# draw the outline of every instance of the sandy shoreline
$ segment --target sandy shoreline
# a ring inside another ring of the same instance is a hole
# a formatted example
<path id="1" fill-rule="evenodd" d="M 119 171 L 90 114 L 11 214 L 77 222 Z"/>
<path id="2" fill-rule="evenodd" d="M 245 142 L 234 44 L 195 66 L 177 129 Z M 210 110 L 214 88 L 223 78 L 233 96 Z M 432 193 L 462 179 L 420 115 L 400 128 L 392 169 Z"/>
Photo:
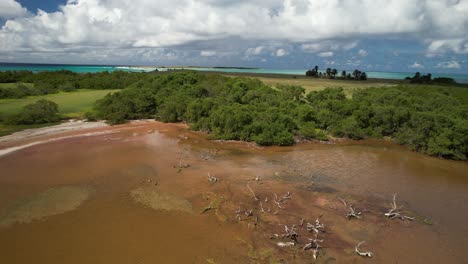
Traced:
<path id="1" fill-rule="evenodd" d="M 6 136 L 0 137 L 0 156 L 6 155 L 13 152 L 30 147 L 41 144 L 64 139 L 77 136 L 89 136 L 103 133 L 103 131 L 97 131 L 90 133 L 81 133 L 78 135 L 72 135 L 68 133 L 79 131 L 96 129 L 110 127 L 104 121 L 92 122 L 87 122 L 80 120 L 73 120 L 57 125 L 46 127 L 29 129 L 17 132 Z M 60 134 L 65 134 L 61 137 L 54 137 Z"/>
<path id="2" fill-rule="evenodd" d="M 54 135 L 59 133 L 79 130 L 105 127 L 109 126 L 103 121 L 93 122 L 87 122 L 80 120 L 71 120 L 71 121 L 52 126 L 45 127 L 39 128 L 28 129 L 11 134 L 6 136 L 0 137 L 0 144 L 21 141 L 38 137 Z"/>

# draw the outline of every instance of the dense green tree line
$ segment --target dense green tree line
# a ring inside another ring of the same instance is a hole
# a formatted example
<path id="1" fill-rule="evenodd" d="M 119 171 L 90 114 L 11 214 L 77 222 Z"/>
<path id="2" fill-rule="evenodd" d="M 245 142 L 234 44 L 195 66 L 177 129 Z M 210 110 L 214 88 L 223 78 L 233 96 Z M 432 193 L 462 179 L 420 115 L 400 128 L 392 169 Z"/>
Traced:
<path id="1" fill-rule="evenodd" d="M 303 87 L 287 86 L 280 86 L 274 89 L 255 79 L 223 77 L 219 75 L 190 72 L 175 72 L 166 74 L 149 75 L 134 84 L 129 88 L 117 93 L 110 94 L 96 103 L 94 115 L 98 118 L 102 118 L 113 124 L 141 118 L 154 118 L 166 122 L 189 122 L 194 130 L 208 131 L 213 138 L 253 141 L 261 145 L 292 145 L 298 139 L 315 139 L 326 140 L 328 135 L 355 139 L 392 137 L 399 143 L 426 154 L 452 159 L 465 160 L 468 154 L 468 91 L 463 88 L 439 88 L 428 86 L 403 86 L 357 90 L 351 98 L 347 98 L 342 88 L 330 88 L 305 95 Z"/>
<path id="2" fill-rule="evenodd" d="M 47 71 L 36 73 L 28 71 L 10 71 L 0 72 L 0 83 L 17 83 L 15 87 L 0 88 L 0 98 L 20 98 L 28 96 L 50 94 L 57 93 L 61 91 L 68 92 L 78 89 L 122 89 L 138 81 L 144 74 L 142 73 L 135 73 L 120 71 L 82 74 L 64 70 L 60 71 Z M 27 86 L 21 83 L 32 83 L 32 86 Z"/>

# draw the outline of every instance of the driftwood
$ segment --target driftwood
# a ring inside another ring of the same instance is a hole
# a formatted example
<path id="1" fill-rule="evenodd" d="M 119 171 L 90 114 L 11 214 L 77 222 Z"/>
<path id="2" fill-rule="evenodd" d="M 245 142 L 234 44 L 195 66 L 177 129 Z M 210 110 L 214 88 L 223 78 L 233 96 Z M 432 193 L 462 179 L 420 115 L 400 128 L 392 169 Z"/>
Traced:
<path id="1" fill-rule="evenodd" d="M 299 223 L 299 226 L 302 227 L 303 227 L 304 223 L 305 220 L 302 218 Z"/>
<path id="2" fill-rule="evenodd" d="M 354 218 L 358 219 L 361 218 L 361 212 L 356 211 L 351 204 L 349 206 L 344 199 L 338 198 L 343 202 L 344 206 L 348 209 L 346 216 L 349 219 Z"/>
<path id="3" fill-rule="evenodd" d="M 276 193 L 274 193 L 275 198 L 274 201 L 275 205 L 276 204 L 278 208 L 282 209 L 281 205 L 278 199 L 278 195 L 277 197 Z"/>
<path id="4" fill-rule="evenodd" d="M 211 184 L 218 182 L 219 180 L 217 177 L 213 176 L 209 173 L 208 174 L 208 179 L 209 183 L 213 183 Z"/>
<path id="5" fill-rule="evenodd" d="M 256 195 L 255 193 L 251 188 L 247 182 L 247 187 L 252 194 L 255 200 L 255 201 L 259 201 L 260 200 Z"/>
<path id="6" fill-rule="evenodd" d="M 211 157 L 210 158 L 209 154 L 202 152 L 201 154 L 200 152 L 200 156 L 204 161 L 205 159 L 205 161 L 210 159 Z"/>
<path id="7" fill-rule="evenodd" d="M 320 223 L 319 219 L 317 218 L 315 222 L 315 224 L 307 223 L 306 228 L 309 232 L 313 231 L 316 235 L 321 232 L 325 232 L 324 228 L 324 224 Z"/>
<path id="8" fill-rule="evenodd" d="M 303 247 L 303 251 L 312 249 L 313 251 L 313 258 L 316 259 L 318 258 L 319 252 L 319 250 L 323 247 L 318 243 L 322 243 L 323 241 L 324 240 L 320 240 L 316 237 L 318 236 L 316 234 L 315 237 L 313 239 L 309 239 L 310 242 Z"/>
<path id="9" fill-rule="evenodd" d="M 396 192 L 393 196 L 393 199 L 391 204 L 391 208 L 388 212 L 384 214 L 385 216 L 391 219 L 398 218 L 402 220 L 414 220 L 414 217 L 411 217 L 401 214 L 401 210 L 400 212 L 399 209 L 396 203 L 396 194 L 397 196 Z"/>
<path id="10" fill-rule="evenodd" d="M 277 246 L 282 247 L 288 247 L 293 246 L 296 244 L 293 242 L 279 242 L 278 241 Z"/>
<path id="11" fill-rule="evenodd" d="M 283 208 L 282 205 L 283 204 L 288 200 L 292 199 L 290 192 L 287 192 L 285 195 L 280 198 L 278 196 L 275 192 L 274 195 L 274 200 L 273 200 L 277 207 L 281 209 Z"/>
<path id="12" fill-rule="evenodd" d="M 242 220 L 242 216 L 243 214 L 246 218 L 244 220 L 248 218 L 249 217 L 254 216 L 254 210 L 252 209 L 246 210 L 242 210 L 240 206 L 239 205 L 239 209 L 235 211 L 236 215 L 236 218 L 240 221 Z M 258 215 L 257 218 L 255 220 L 255 225 L 257 224 L 258 220 Z"/>
<path id="13" fill-rule="evenodd" d="M 295 230 L 296 226 L 294 225 L 290 228 L 289 229 L 287 225 L 284 225 L 284 227 L 285 233 L 281 236 L 284 238 L 289 238 L 295 242 L 296 243 L 298 243 L 297 239 L 299 235 L 297 234 Z"/>
<path id="14" fill-rule="evenodd" d="M 373 253 L 369 251 L 365 252 L 361 252 L 359 249 L 360 246 L 365 243 L 365 241 L 361 241 L 358 245 L 355 246 L 355 251 L 358 255 L 363 257 L 367 257 L 371 258 L 373 255 Z"/>

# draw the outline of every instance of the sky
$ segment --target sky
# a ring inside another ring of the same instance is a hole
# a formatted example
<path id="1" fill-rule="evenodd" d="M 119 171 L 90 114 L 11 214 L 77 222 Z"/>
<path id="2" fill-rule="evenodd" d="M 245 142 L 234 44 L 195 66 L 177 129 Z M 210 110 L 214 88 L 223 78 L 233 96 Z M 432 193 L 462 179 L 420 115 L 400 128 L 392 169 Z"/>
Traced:
<path id="1" fill-rule="evenodd" d="M 204 0 L 0 0 L 0 62 L 43 63 L 184 66 L 224 66 L 303 69 L 315 66 L 350 70 L 408 72 L 459 73 L 468 74 L 468 0 Z"/>

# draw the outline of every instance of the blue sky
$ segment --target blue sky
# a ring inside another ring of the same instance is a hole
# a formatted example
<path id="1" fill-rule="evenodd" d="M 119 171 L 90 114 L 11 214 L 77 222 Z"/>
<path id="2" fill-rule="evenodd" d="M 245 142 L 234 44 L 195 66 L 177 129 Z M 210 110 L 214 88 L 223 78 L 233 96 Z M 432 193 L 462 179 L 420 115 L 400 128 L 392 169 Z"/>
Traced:
<path id="1" fill-rule="evenodd" d="M 51 12 L 58 11 L 59 4 L 60 5 L 64 5 L 68 1 L 64 0 L 20 0 L 16 2 L 18 2 L 24 7 L 28 9 L 28 10 L 35 13 L 38 8 L 47 12 Z"/>
<path id="2" fill-rule="evenodd" d="M 68 1 L 48 0 L 1 0 L 0 8 L 0 61 L 9 62 L 112 64 L 135 65 L 176 65 L 231 66 L 274 68 L 309 68 L 315 66 L 351 70 L 356 68 L 368 71 L 382 71 L 458 73 L 468 73 L 468 0 L 358 0 L 354 1 L 322 0 L 141 0 L 72 0 Z"/>

